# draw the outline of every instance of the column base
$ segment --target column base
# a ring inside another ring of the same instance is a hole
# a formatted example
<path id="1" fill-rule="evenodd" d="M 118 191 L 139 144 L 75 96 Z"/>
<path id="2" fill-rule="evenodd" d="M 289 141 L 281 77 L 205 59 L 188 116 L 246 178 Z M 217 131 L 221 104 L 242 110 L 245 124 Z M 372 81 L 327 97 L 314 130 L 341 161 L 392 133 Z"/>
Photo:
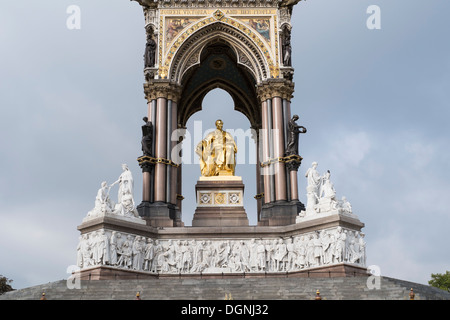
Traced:
<path id="1" fill-rule="evenodd" d="M 280 226 L 294 224 L 296 223 L 296 217 L 299 211 L 299 207 L 305 206 L 301 202 L 297 200 L 298 201 L 279 201 L 262 205 L 261 216 L 258 226 Z"/>
<path id="2" fill-rule="evenodd" d="M 290 203 L 295 203 L 297 207 L 297 214 L 301 212 L 302 211 L 306 210 L 304 204 L 298 200 L 291 200 Z"/>
<path id="3" fill-rule="evenodd" d="M 177 226 L 181 222 L 175 223 L 177 215 L 177 208 L 173 204 L 169 204 L 161 202 L 149 203 L 151 202 L 142 202 L 137 208 L 139 214 L 146 222 L 148 226 L 159 227 L 172 227 Z"/>

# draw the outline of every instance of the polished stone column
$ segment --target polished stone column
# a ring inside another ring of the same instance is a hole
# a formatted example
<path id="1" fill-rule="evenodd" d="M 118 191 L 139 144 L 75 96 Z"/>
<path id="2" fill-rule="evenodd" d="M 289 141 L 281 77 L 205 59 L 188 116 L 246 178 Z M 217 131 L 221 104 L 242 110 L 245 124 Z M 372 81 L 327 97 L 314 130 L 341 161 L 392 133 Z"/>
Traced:
<path id="1" fill-rule="evenodd" d="M 164 98 L 158 98 L 157 101 L 156 137 L 155 156 L 157 158 L 165 159 L 167 151 L 167 134 L 166 130 L 167 124 L 167 103 L 166 105 L 167 100 Z M 155 202 L 166 202 L 166 165 L 163 163 L 157 163 L 155 166 L 155 182 L 154 186 L 155 190 Z"/>
<path id="2" fill-rule="evenodd" d="M 172 158 L 172 152 L 178 143 L 176 136 L 173 132 L 177 130 L 177 102 L 172 100 L 172 104 L 171 113 L 172 111 L 171 120 L 171 128 L 170 135 L 168 139 L 170 147 L 170 152 L 168 155 L 168 159 L 171 159 L 175 164 L 177 160 Z M 168 202 L 174 205 L 178 204 L 177 203 L 177 185 L 178 177 L 177 179 L 178 172 L 178 168 L 174 166 L 169 166 L 169 170 L 171 171 L 170 178 L 170 188 L 168 189 L 169 193 Z M 182 163 L 177 163 L 179 165 Z"/>
<path id="3" fill-rule="evenodd" d="M 145 203 L 149 203 L 153 202 L 154 196 L 154 182 L 153 165 L 147 163 L 142 166 L 143 178 L 142 201 Z M 148 121 L 152 122 L 152 144 L 151 148 L 153 154 L 154 153 L 155 147 L 155 127 L 154 125 L 156 117 L 156 99 L 150 99 L 147 104 L 147 115 Z"/>
<path id="4" fill-rule="evenodd" d="M 290 114 L 290 101 L 293 91 L 293 83 L 285 79 L 270 79 L 258 85 L 257 90 L 258 96 L 261 102 L 262 116 L 263 147 L 261 160 L 264 165 L 263 171 L 264 175 L 264 193 L 265 199 L 261 211 L 259 225 L 272 226 L 286 225 L 295 223 L 295 219 L 298 212 L 297 205 L 298 200 L 296 203 L 290 201 L 293 193 L 296 189 L 292 190 L 291 172 L 287 168 L 286 158 L 287 126 L 288 122 L 287 118 Z"/>
<path id="5" fill-rule="evenodd" d="M 166 80 L 153 80 L 144 84 L 144 90 L 148 103 L 148 118 L 152 121 L 154 133 L 153 138 L 154 147 L 152 157 L 142 157 L 138 159 L 143 170 L 143 201 L 138 207 L 139 214 L 147 220 L 147 224 L 158 227 L 170 227 L 175 225 L 178 181 L 177 176 L 178 170 L 172 159 L 172 150 L 178 141 L 171 141 L 172 133 L 177 127 L 177 100 L 179 96 L 179 86 Z M 177 215 L 181 218 L 181 213 Z"/>
<path id="6" fill-rule="evenodd" d="M 282 107 L 282 101 L 281 97 L 275 97 L 272 99 L 273 103 L 273 145 L 274 147 L 273 158 L 277 159 L 283 157 L 285 152 L 284 133 L 284 123 Z M 274 163 L 275 192 L 275 201 L 287 201 L 286 186 L 286 177 L 285 166 L 283 162 L 279 161 Z"/>
<path id="7" fill-rule="evenodd" d="M 148 112 L 148 118 L 152 123 L 152 138 L 153 136 L 152 143 L 152 149 L 153 155 L 155 152 L 156 139 L 155 141 L 156 134 L 156 107 L 157 103 L 156 99 L 152 99 L 148 105 L 149 109 Z M 149 190 L 149 194 L 148 201 L 150 202 L 154 202 L 154 170 L 150 175 L 148 181 L 144 181 L 144 185 L 148 183 L 148 186 L 144 186 L 144 188 Z"/>
<path id="8" fill-rule="evenodd" d="M 284 98 L 283 99 L 283 111 L 284 131 L 284 144 L 285 150 L 287 149 L 288 139 L 288 126 L 290 118 L 290 101 Z M 290 201 L 291 199 L 291 182 L 290 173 L 286 168 L 286 186 L 287 200 Z"/>
<path id="9" fill-rule="evenodd" d="M 167 105 L 167 114 L 166 131 L 167 129 L 166 136 L 166 158 L 171 160 L 172 142 L 171 144 L 172 124 L 172 116 L 173 102 L 172 100 L 168 100 Z M 173 181 L 172 180 L 172 172 L 171 167 L 170 165 L 166 165 L 166 185 L 165 183 L 166 191 L 166 195 L 165 202 L 170 204 L 171 200 L 171 186 Z"/>
<path id="10" fill-rule="evenodd" d="M 267 110 L 267 125 L 266 129 L 268 133 L 268 152 L 267 161 L 274 159 L 274 141 L 273 118 L 273 112 L 272 99 L 268 98 L 266 102 Z M 275 177 L 275 168 L 272 163 L 267 166 L 267 174 L 269 178 L 268 181 L 268 189 L 270 196 L 270 202 L 274 202 L 276 200 Z"/>
<path id="11" fill-rule="evenodd" d="M 293 170 L 289 172 L 290 176 L 291 185 L 290 192 L 290 197 L 292 201 L 299 200 L 298 193 L 298 186 L 297 175 L 297 171 Z"/>
<path id="12" fill-rule="evenodd" d="M 262 202 L 261 192 L 263 192 L 264 188 L 263 180 L 261 176 L 261 172 L 260 159 L 260 151 L 261 145 L 260 140 L 262 139 L 261 134 L 259 130 L 259 128 L 254 128 L 252 127 L 253 132 L 253 136 L 256 146 L 256 180 L 256 192 L 258 197 L 255 197 L 257 201 L 257 221 L 261 220 L 260 219 L 260 213 L 262 205 L 263 200 Z"/>
<path id="13" fill-rule="evenodd" d="M 269 130 L 267 129 L 269 125 L 268 122 L 267 101 L 262 101 L 262 125 L 263 127 L 261 131 L 262 141 L 262 154 L 261 158 L 263 163 L 269 160 Z M 262 170 L 264 185 L 264 203 L 269 203 L 271 200 L 270 181 L 269 170 L 269 166 L 263 166 Z"/>
<path id="14" fill-rule="evenodd" d="M 150 195 L 152 190 L 150 188 L 151 173 L 148 171 L 143 171 L 143 188 L 142 190 L 143 194 L 142 201 L 145 202 L 150 202 Z"/>

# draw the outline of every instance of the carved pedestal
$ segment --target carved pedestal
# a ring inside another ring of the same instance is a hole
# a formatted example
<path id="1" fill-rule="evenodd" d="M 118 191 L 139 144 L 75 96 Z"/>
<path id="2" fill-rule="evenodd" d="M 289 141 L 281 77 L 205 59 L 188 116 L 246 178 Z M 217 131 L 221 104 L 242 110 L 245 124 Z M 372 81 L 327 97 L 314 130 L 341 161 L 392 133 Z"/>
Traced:
<path id="1" fill-rule="evenodd" d="M 330 213 L 326 215 L 319 215 L 313 219 L 305 218 L 295 224 L 280 226 L 241 226 L 237 227 L 227 226 L 156 228 L 148 225 L 110 216 L 102 216 L 84 221 L 77 229 L 82 233 L 77 248 L 77 264 L 81 269 L 79 273 L 80 278 L 88 280 L 115 279 L 140 279 L 152 277 L 209 277 L 288 277 L 316 276 L 321 277 L 344 277 L 348 275 L 365 274 L 366 256 L 366 244 L 361 229 L 365 226 L 354 216 L 338 213 Z"/>
<path id="2" fill-rule="evenodd" d="M 192 223 L 193 227 L 218 226 L 248 226 L 249 222 L 243 205 L 244 185 L 241 177 L 233 176 L 219 176 L 215 177 L 200 177 L 196 185 L 197 207 L 195 211 Z"/>

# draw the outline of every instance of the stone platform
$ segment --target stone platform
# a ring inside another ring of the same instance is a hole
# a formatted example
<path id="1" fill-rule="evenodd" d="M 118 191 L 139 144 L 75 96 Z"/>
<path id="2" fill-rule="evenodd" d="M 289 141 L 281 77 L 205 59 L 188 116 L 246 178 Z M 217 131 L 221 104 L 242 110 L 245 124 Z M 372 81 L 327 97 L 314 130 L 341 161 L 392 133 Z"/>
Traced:
<path id="1" fill-rule="evenodd" d="M 119 278 L 135 277 L 140 278 L 183 275 L 201 277 L 207 274 L 211 276 L 233 275 L 272 276 L 287 274 L 298 276 L 313 270 L 320 270 L 327 275 L 338 273 L 342 276 L 357 273 L 365 273 L 365 243 L 360 229 L 365 225 L 357 219 L 342 214 L 336 214 L 285 226 L 270 227 L 258 226 L 224 227 L 184 227 L 158 228 L 105 216 L 86 221 L 78 227 L 81 233 L 81 238 L 77 251 L 77 264 L 81 269 L 82 278 L 101 279 L 112 277 Z"/>
<path id="2" fill-rule="evenodd" d="M 95 266 L 83 269 L 81 271 L 73 273 L 73 277 L 82 280 L 134 280 L 157 279 L 227 279 L 244 278 L 246 279 L 259 278 L 330 278 L 345 277 L 368 276 L 369 274 L 366 268 L 355 265 L 344 263 L 289 272 L 249 272 L 245 273 L 233 272 L 227 268 L 225 269 L 217 268 L 209 272 L 189 273 L 162 273 L 139 271 L 107 266 Z"/>

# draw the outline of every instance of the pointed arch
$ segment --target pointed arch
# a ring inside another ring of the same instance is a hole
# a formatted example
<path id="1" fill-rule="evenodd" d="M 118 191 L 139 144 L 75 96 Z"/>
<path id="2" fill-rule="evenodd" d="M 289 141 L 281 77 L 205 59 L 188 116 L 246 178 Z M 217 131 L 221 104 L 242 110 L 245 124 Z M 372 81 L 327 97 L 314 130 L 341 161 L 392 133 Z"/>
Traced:
<path id="1" fill-rule="evenodd" d="M 268 55 L 262 51 L 266 49 L 261 45 L 256 44 L 248 35 L 239 29 L 220 21 L 216 21 L 201 28 L 189 35 L 176 50 L 172 59 L 168 67 L 168 78 L 172 81 L 180 84 L 185 73 L 192 67 L 200 63 L 200 57 L 202 52 L 209 43 L 219 40 L 226 42 L 235 52 L 237 59 L 237 63 L 247 69 L 253 76 L 257 84 L 259 84 L 270 76 L 270 67 L 273 63 Z"/>

